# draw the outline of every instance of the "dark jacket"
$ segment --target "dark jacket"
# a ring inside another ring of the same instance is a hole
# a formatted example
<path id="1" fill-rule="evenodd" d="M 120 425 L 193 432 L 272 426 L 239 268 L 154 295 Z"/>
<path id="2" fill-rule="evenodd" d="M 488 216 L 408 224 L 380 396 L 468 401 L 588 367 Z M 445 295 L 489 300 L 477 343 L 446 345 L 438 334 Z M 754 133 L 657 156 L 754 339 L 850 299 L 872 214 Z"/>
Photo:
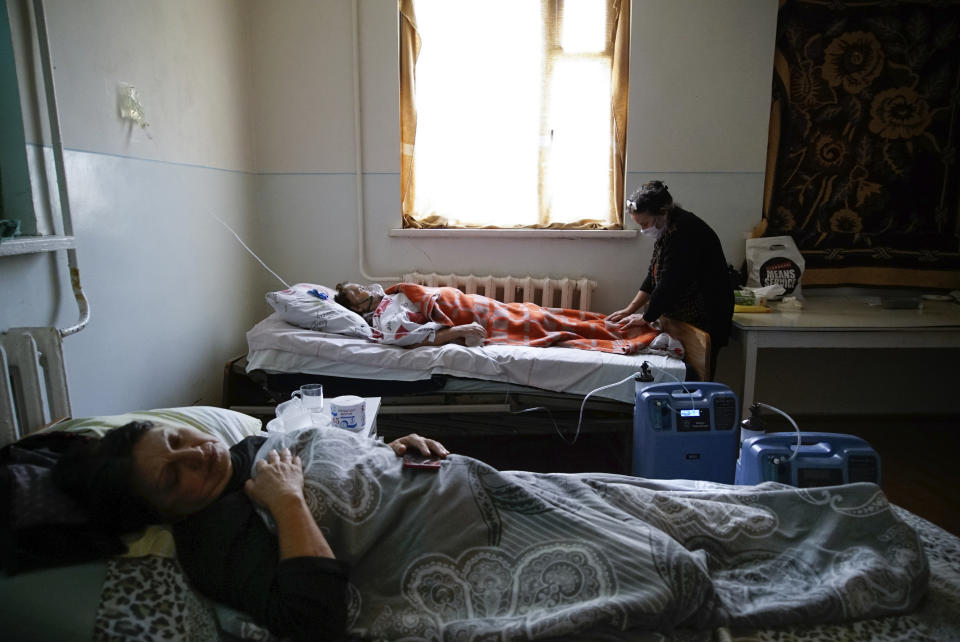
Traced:
<path id="1" fill-rule="evenodd" d="M 643 317 L 647 322 L 653 322 L 663 315 L 689 323 L 710 333 L 714 349 L 727 344 L 729 336 L 734 303 L 733 289 L 728 274 L 727 264 L 720 241 L 715 232 L 701 219 L 692 213 L 676 207 L 669 213 L 663 233 L 656 243 L 647 276 L 640 289 L 650 294 L 650 300 Z"/>

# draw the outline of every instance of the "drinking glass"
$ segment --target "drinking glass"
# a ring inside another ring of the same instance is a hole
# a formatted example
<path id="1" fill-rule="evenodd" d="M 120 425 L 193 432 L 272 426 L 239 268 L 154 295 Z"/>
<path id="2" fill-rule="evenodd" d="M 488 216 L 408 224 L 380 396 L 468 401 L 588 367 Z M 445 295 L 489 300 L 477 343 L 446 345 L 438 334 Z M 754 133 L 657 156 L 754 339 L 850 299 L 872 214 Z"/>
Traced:
<path id="1" fill-rule="evenodd" d="M 316 423 L 321 419 L 323 408 L 323 384 L 306 384 L 301 386 L 298 390 L 293 391 L 291 397 L 299 397 L 303 408 L 309 411 L 311 415 L 311 419 Z"/>

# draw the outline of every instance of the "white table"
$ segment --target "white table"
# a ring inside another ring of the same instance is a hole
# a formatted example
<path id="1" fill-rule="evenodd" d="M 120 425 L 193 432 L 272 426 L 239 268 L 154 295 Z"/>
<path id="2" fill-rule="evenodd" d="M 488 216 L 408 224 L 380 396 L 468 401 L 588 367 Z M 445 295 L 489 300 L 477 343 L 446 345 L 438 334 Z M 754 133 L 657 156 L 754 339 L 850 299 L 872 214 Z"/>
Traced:
<path id="1" fill-rule="evenodd" d="M 921 309 L 886 309 L 881 306 L 879 297 L 806 296 L 802 309 L 791 309 L 780 303 L 771 303 L 772 313 L 739 313 L 733 315 L 732 336 L 743 344 L 744 376 L 742 395 L 743 416 L 747 416 L 749 406 L 754 402 L 757 368 L 757 353 L 762 348 L 960 348 L 960 303 L 923 300 Z"/>
<path id="2" fill-rule="evenodd" d="M 286 431 L 295 430 L 313 425 L 310 413 L 301 408 L 299 399 L 294 398 L 278 405 L 276 409 L 276 417 L 268 422 L 266 426 L 266 431 Z M 371 437 L 377 437 L 376 421 L 381 401 L 381 397 L 364 397 L 365 407 L 365 423 L 362 430 L 356 430 L 356 434 L 364 434 Z M 325 400 L 322 415 L 330 425 L 331 420 L 329 400 Z"/>

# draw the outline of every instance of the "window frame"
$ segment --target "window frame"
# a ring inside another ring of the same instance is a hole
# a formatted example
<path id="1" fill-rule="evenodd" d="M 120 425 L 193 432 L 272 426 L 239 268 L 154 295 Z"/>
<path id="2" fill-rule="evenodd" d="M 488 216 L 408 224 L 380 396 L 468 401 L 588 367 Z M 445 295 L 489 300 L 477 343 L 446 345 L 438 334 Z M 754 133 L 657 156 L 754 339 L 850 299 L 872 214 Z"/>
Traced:
<path id="1" fill-rule="evenodd" d="M 549 196 L 549 158 L 551 151 L 547 145 L 540 145 L 537 196 L 538 204 L 537 223 L 507 227 L 487 224 L 451 224 L 442 216 L 418 218 L 414 208 L 416 185 L 414 178 L 414 154 L 416 139 L 417 115 L 415 107 L 415 66 L 421 43 L 416 26 L 415 0 L 398 0 L 400 38 L 401 194 L 402 228 L 406 230 L 427 229 L 488 229 L 511 230 L 538 229 L 561 230 L 624 230 L 624 195 L 628 85 L 630 0 L 605 0 L 607 7 L 605 26 L 607 34 L 603 50 L 565 53 L 560 47 L 561 13 L 560 3 L 566 0 L 542 0 L 545 79 L 542 90 L 545 103 L 556 80 L 554 73 L 557 63 L 562 60 L 603 60 L 611 71 L 610 94 L 610 149 L 607 168 L 609 200 L 606 205 L 609 219 L 588 218 L 570 223 L 550 222 L 552 207 Z M 546 105 L 541 111 L 541 140 L 551 136 L 551 107 Z"/>

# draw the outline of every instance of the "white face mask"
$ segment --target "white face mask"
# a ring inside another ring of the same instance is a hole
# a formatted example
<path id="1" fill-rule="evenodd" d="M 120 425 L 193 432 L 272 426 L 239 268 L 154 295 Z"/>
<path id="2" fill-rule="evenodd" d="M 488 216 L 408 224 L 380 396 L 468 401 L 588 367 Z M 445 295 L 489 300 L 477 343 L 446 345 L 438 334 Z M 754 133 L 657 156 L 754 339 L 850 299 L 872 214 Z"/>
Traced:
<path id="1" fill-rule="evenodd" d="M 662 233 L 662 228 L 658 227 L 654 224 L 640 230 L 640 234 L 644 236 L 649 238 L 656 239 L 660 237 Z"/>
<path id="2" fill-rule="evenodd" d="M 384 290 L 381 285 L 376 283 L 370 285 L 362 286 L 358 286 L 359 293 L 366 296 L 366 298 L 354 304 L 351 309 L 361 315 L 366 316 L 372 313 L 385 295 Z"/>

